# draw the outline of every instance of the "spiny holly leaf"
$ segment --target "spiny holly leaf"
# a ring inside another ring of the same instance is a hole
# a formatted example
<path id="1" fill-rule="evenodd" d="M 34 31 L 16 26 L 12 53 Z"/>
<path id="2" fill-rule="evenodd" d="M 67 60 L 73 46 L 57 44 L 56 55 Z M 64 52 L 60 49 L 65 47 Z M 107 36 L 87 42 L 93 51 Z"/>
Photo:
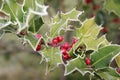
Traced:
<path id="1" fill-rule="evenodd" d="M 120 0 L 105 0 L 105 2 L 104 6 L 109 12 L 113 12 L 120 17 L 120 9 L 119 11 L 120 7 Z M 111 5 L 112 5 L 112 6 L 111 7 Z"/>
<path id="2" fill-rule="evenodd" d="M 86 45 L 86 50 L 98 50 L 99 47 L 101 44 L 104 44 L 105 46 L 109 44 L 107 44 L 105 43 L 105 40 L 106 40 L 105 36 L 103 36 L 97 39 L 93 38 L 92 36 L 89 36 L 89 37 L 83 38 L 83 42 Z M 106 44 L 106 45 L 105 44 Z"/>
<path id="3" fill-rule="evenodd" d="M 35 5 L 35 0 L 24 0 L 24 4 L 23 9 L 25 12 L 29 11 L 29 9 L 31 9 L 35 10 L 36 6 Z"/>
<path id="4" fill-rule="evenodd" d="M 116 45 L 111 45 L 109 46 L 108 46 L 101 48 L 97 51 L 93 52 L 91 56 L 92 63 L 92 67 L 95 67 L 97 69 L 98 68 L 102 68 L 109 67 L 110 62 L 114 56 L 118 54 L 120 51 L 120 46 Z"/>
<path id="5" fill-rule="evenodd" d="M 2 11 L 0 11 L 0 29 L 4 28 L 8 26 L 12 23 L 10 20 L 10 19 L 9 15 L 6 14 Z"/>
<path id="6" fill-rule="evenodd" d="M 33 49 L 36 51 L 36 48 L 40 41 L 42 37 L 39 39 L 37 39 L 33 33 L 29 32 L 26 36 L 25 34 L 25 40 L 27 40 Z"/>
<path id="7" fill-rule="evenodd" d="M 49 25 L 51 25 L 50 34 L 51 37 L 54 37 L 59 34 L 60 30 L 63 29 L 67 28 L 67 24 L 68 20 L 78 20 L 78 16 L 82 13 L 80 12 L 75 9 L 71 10 L 70 12 L 58 14 L 53 18 L 53 22 Z"/>
<path id="8" fill-rule="evenodd" d="M 109 68 L 108 68 L 106 72 L 104 71 L 103 71 L 97 74 L 100 76 L 102 77 L 100 78 L 103 78 L 105 80 L 120 80 L 119 78 L 120 76 L 116 71 L 115 69 Z"/>
<path id="9" fill-rule="evenodd" d="M 75 50 L 80 44 L 85 44 L 86 46 L 86 50 L 97 50 L 99 46 L 103 44 L 103 46 L 109 45 L 109 43 L 106 39 L 105 36 L 103 36 L 99 38 L 98 39 L 98 35 L 101 29 L 101 26 L 99 26 L 95 23 L 94 18 L 90 18 L 92 19 L 88 19 L 82 23 L 82 26 L 76 30 L 76 36 L 79 40 L 74 47 Z"/>
<path id="10" fill-rule="evenodd" d="M 59 48 L 50 47 L 46 47 L 45 49 L 40 51 L 39 53 L 46 59 L 46 62 L 48 62 L 48 68 L 49 70 L 47 71 L 50 71 L 57 67 L 58 65 L 63 63 L 62 60 L 62 56 L 61 56 Z"/>
<path id="11" fill-rule="evenodd" d="M 87 69 L 87 67 L 83 59 L 82 60 L 80 56 L 78 56 L 78 57 L 69 61 L 69 63 L 65 65 L 65 75 L 68 75 L 77 70 L 78 71 L 83 75 L 87 72 L 88 72 Z"/>
<path id="12" fill-rule="evenodd" d="M 44 23 L 41 17 L 40 17 L 36 15 L 37 16 L 32 17 L 34 18 L 29 22 L 30 27 L 29 25 L 29 31 L 33 32 L 34 33 L 38 32 L 40 28 Z"/>
<path id="13" fill-rule="evenodd" d="M 118 55 L 115 59 L 116 62 L 119 68 L 120 68 L 120 55 Z"/>
<path id="14" fill-rule="evenodd" d="M 8 14 L 10 14 L 11 20 L 13 22 L 18 20 L 22 22 L 23 22 L 23 15 L 22 6 L 18 4 L 17 3 L 15 0 L 3 0 L 3 3 L 2 10 Z"/>

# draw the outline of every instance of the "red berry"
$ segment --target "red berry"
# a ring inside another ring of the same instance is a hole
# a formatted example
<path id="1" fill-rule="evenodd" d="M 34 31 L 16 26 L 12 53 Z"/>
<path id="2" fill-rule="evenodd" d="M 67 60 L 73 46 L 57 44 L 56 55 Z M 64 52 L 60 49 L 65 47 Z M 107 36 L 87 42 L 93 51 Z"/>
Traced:
<path id="1" fill-rule="evenodd" d="M 120 19 L 119 21 L 119 18 L 114 18 L 113 21 L 115 23 L 119 23 Z"/>
<path id="2" fill-rule="evenodd" d="M 77 38 L 73 38 L 72 43 L 73 44 L 74 44 L 79 40 Z"/>
<path id="3" fill-rule="evenodd" d="M 94 17 L 95 16 L 92 12 L 92 14 L 90 14 L 90 18 Z"/>
<path id="4" fill-rule="evenodd" d="M 69 54 L 65 54 L 67 55 L 63 55 L 63 59 L 67 60 L 71 58 Z"/>
<path id="5" fill-rule="evenodd" d="M 38 39 L 39 39 L 43 36 L 41 34 L 37 34 L 34 36 Z"/>
<path id="6" fill-rule="evenodd" d="M 41 49 L 41 45 L 39 43 L 36 48 L 36 51 L 39 51 Z"/>
<path id="7" fill-rule="evenodd" d="M 117 71 L 120 75 L 120 68 L 118 68 Z"/>
<path id="8" fill-rule="evenodd" d="M 88 4 L 92 2 L 92 0 L 86 0 L 84 1 Z"/>
<path id="9" fill-rule="evenodd" d="M 103 33 L 107 33 L 108 32 L 108 28 L 107 27 L 103 27 L 102 31 Z"/>
<path id="10" fill-rule="evenodd" d="M 66 49 L 67 50 L 70 46 L 66 41 L 62 46 L 62 48 Z"/>
<path id="11" fill-rule="evenodd" d="M 62 36 L 58 36 L 57 38 L 58 42 L 59 42 L 63 41 L 63 37 Z"/>
<path id="12" fill-rule="evenodd" d="M 57 44 L 58 43 L 58 39 L 57 38 L 53 38 L 52 43 L 53 44 Z"/>
<path id="13" fill-rule="evenodd" d="M 97 10 L 101 7 L 98 5 L 94 5 L 93 8 L 93 10 Z"/>
<path id="14" fill-rule="evenodd" d="M 61 53 L 64 55 L 67 55 L 68 54 L 66 50 L 67 49 L 62 48 L 64 49 L 61 49 Z"/>
<path id="15" fill-rule="evenodd" d="M 90 65 L 91 63 L 90 59 L 88 58 L 86 58 L 85 61 L 86 65 Z"/>

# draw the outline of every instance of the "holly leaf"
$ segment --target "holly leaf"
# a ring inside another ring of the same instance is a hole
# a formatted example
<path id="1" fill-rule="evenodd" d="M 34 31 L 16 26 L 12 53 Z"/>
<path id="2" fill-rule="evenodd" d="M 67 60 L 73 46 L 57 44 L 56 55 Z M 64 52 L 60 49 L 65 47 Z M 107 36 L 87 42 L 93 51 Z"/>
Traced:
<path id="1" fill-rule="evenodd" d="M 93 52 L 91 56 L 92 64 L 91 66 L 97 68 L 95 69 L 102 68 L 109 67 L 109 65 L 112 59 L 116 54 L 117 56 L 120 51 L 120 46 L 116 45 L 111 45 L 109 46 L 108 46 L 101 48 L 97 51 Z"/>
<path id="2" fill-rule="evenodd" d="M 81 45 L 79 44 L 85 44 L 86 48 L 86 50 L 96 50 L 100 47 L 99 46 L 103 44 L 103 46 L 109 45 L 109 43 L 106 39 L 105 35 L 104 35 L 99 38 L 98 39 L 98 35 L 100 31 L 102 28 L 102 27 L 97 25 L 95 22 L 94 18 L 90 18 L 92 19 L 88 19 L 82 23 L 82 26 L 76 30 L 76 36 L 79 40 L 75 45 L 73 48 L 74 50 L 79 46 Z"/>
<path id="3" fill-rule="evenodd" d="M 41 28 L 44 23 L 41 17 L 40 17 L 36 15 L 37 16 L 33 16 L 35 17 L 29 22 L 30 27 L 29 25 L 29 31 L 33 33 L 34 33 L 38 32 L 40 28 Z"/>
<path id="4" fill-rule="evenodd" d="M 109 12 L 113 12 L 118 16 L 120 17 L 120 10 L 119 12 L 120 6 L 120 0 L 105 0 L 104 8 L 108 10 Z M 111 5 L 112 5 L 112 6 L 111 7 Z"/>
<path id="5" fill-rule="evenodd" d="M 77 56 L 77 58 L 75 58 L 69 61 L 68 64 L 65 65 L 65 74 L 63 75 L 68 75 L 72 73 L 77 70 L 78 71 L 83 75 L 88 72 L 87 69 L 87 67 L 83 59 L 82 60 L 80 56 Z"/>
<path id="6" fill-rule="evenodd" d="M 3 5 L 1 9 L 5 12 L 5 13 L 10 14 L 11 18 L 12 23 L 13 22 L 18 20 L 19 21 L 23 22 L 23 16 L 24 18 L 23 14 L 24 15 L 22 10 L 22 6 L 18 4 L 17 3 L 15 0 L 4 0 L 3 3 Z"/>
<path id="7" fill-rule="evenodd" d="M 39 53 L 43 56 L 48 64 L 48 71 L 50 71 L 57 67 L 58 65 L 63 63 L 62 60 L 62 56 L 61 56 L 59 48 L 50 47 L 46 47 L 45 49 L 40 51 Z"/>
<path id="8" fill-rule="evenodd" d="M 120 68 L 120 55 L 118 55 L 115 59 L 116 62 L 119 68 Z"/>
<path id="9" fill-rule="evenodd" d="M 59 34 L 62 29 L 69 28 L 67 26 L 68 20 L 78 20 L 78 16 L 82 13 L 81 12 L 76 10 L 77 9 L 74 9 L 70 11 L 70 12 L 58 14 L 53 18 L 53 22 L 49 25 L 51 25 L 50 34 L 51 37 L 54 37 Z"/>
<path id="10" fill-rule="evenodd" d="M 37 39 L 33 33 L 29 32 L 26 36 L 25 34 L 25 40 L 29 41 L 28 42 L 34 50 L 35 52 L 36 50 L 36 48 L 42 38 L 42 37 L 39 39 Z"/>
<path id="11" fill-rule="evenodd" d="M 120 80 L 119 78 L 120 76 L 116 71 L 115 69 L 111 68 L 107 68 L 106 70 L 108 71 L 103 71 L 98 73 L 99 77 L 100 75 L 102 79 L 103 78 L 105 80 Z"/>

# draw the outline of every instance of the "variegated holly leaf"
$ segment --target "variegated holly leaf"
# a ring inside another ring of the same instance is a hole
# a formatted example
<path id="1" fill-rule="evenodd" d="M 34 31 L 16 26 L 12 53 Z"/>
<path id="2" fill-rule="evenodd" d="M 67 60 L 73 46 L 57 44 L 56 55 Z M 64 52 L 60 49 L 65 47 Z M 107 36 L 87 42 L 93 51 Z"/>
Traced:
<path id="1" fill-rule="evenodd" d="M 26 36 L 25 34 L 25 40 L 29 41 L 28 42 L 34 50 L 35 52 L 36 50 L 36 48 L 42 38 L 42 37 L 38 39 L 37 39 L 33 33 L 29 32 Z"/>
<path id="2" fill-rule="evenodd" d="M 105 0 L 104 8 L 108 10 L 109 12 L 113 12 L 118 16 L 120 17 L 120 9 L 119 11 L 120 7 L 120 0 Z"/>
<path id="3" fill-rule="evenodd" d="M 118 55 L 115 59 L 116 62 L 118 67 L 120 68 L 120 55 Z"/>
<path id="4" fill-rule="evenodd" d="M 65 74 L 63 75 L 68 75 L 77 70 L 78 71 L 83 75 L 88 72 L 89 72 L 87 69 L 87 67 L 84 61 L 85 60 L 80 58 L 82 57 L 79 56 L 78 57 L 73 59 L 68 62 L 68 64 L 65 64 Z"/>
<path id="5" fill-rule="evenodd" d="M 58 14 L 53 18 L 53 22 L 49 25 L 51 25 L 50 34 L 51 37 L 55 37 L 57 35 L 61 33 L 59 32 L 63 29 L 69 28 L 67 24 L 68 20 L 78 20 L 78 16 L 83 12 L 78 11 L 75 9 L 71 10 L 70 12 Z"/>
<path id="6" fill-rule="evenodd" d="M 91 56 L 92 64 L 91 66 L 96 68 L 97 69 L 109 67 L 109 65 L 114 56 L 118 55 L 120 51 L 120 46 L 118 45 L 111 45 L 101 48 L 97 51 L 93 52 Z"/>
<path id="7" fill-rule="evenodd" d="M 39 53 L 41 54 L 44 59 L 45 57 L 45 59 L 48 64 L 48 72 L 52 70 L 57 67 L 58 67 L 59 64 L 63 64 L 62 57 L 60 53 L 60 49 L 59 48 L 51 47 L 46 47 L 45 49 L 40 51 Z"/>
<path id="8" fill-rule="evenodd" d="M 5 13 L 10 14 L 11 20 L 12 22 L 16 21 L 20 21 L 23 22 L 23 19 L 24 15 L 23 17 L 24 14 L 22 10 L 22 6 L 18 4 L 17 4 L 15 0 L 3 0 L 3 4 L 1 9 L 5 12 Z"/>
<path id="9" fill-rule="evenodd" d="M 98 35 L 101 29 L 102 29 L 100 25 L 99 27 L 95 22 L 94 18 L 90 18 L 92 19 L 88 19 L 82 23 L 82 26 L 76 30 L 76 37 L 80 40 L 74 45 L 73 49 L 75 49 L 79 46 L 81 45 L 79 44 L 85 44 L 86 48 L 86 50 L 97 50 L 98 49 L 100 45 L 105 46 L 111 44 L 105 39 L 107 38 L 103 35 L 102 37 L 98 38 Z"/>
<path id="10" fill-rule="evenodd" d="M 120 80 L 119 78 L 120 76 L 116 71 L 115 69 L 109 68 L 107 69 L 105 70 L 107 71 L 102 71 L 97 74 L 103 79 L 106 80 Z"/>

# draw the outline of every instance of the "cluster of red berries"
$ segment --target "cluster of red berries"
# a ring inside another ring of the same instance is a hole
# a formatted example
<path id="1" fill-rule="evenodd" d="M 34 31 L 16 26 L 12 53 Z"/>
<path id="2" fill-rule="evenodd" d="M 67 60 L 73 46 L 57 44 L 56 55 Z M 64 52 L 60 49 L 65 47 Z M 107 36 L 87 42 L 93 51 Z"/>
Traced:
<path id="1" fill-rule="evenodd" d="M 58 44 L 62 42 L 64 38 L 62 37 L 64 36 L 59 36 L 57 37 L 56 37 L 52 39 L 51 43 L 48 43 L 48 45 L 55 47 L 60 47 L 60 50 L 62 54 L 63 59 L 66 60 L 70 59 L 71 58 L 69 53 L 68 55 L 68 52 L 77 41 L 77 39 L 75 37 L 72 41 L 72 44 L 70 44 L 67 42 L 65 42 L 61 44 Z"/>

